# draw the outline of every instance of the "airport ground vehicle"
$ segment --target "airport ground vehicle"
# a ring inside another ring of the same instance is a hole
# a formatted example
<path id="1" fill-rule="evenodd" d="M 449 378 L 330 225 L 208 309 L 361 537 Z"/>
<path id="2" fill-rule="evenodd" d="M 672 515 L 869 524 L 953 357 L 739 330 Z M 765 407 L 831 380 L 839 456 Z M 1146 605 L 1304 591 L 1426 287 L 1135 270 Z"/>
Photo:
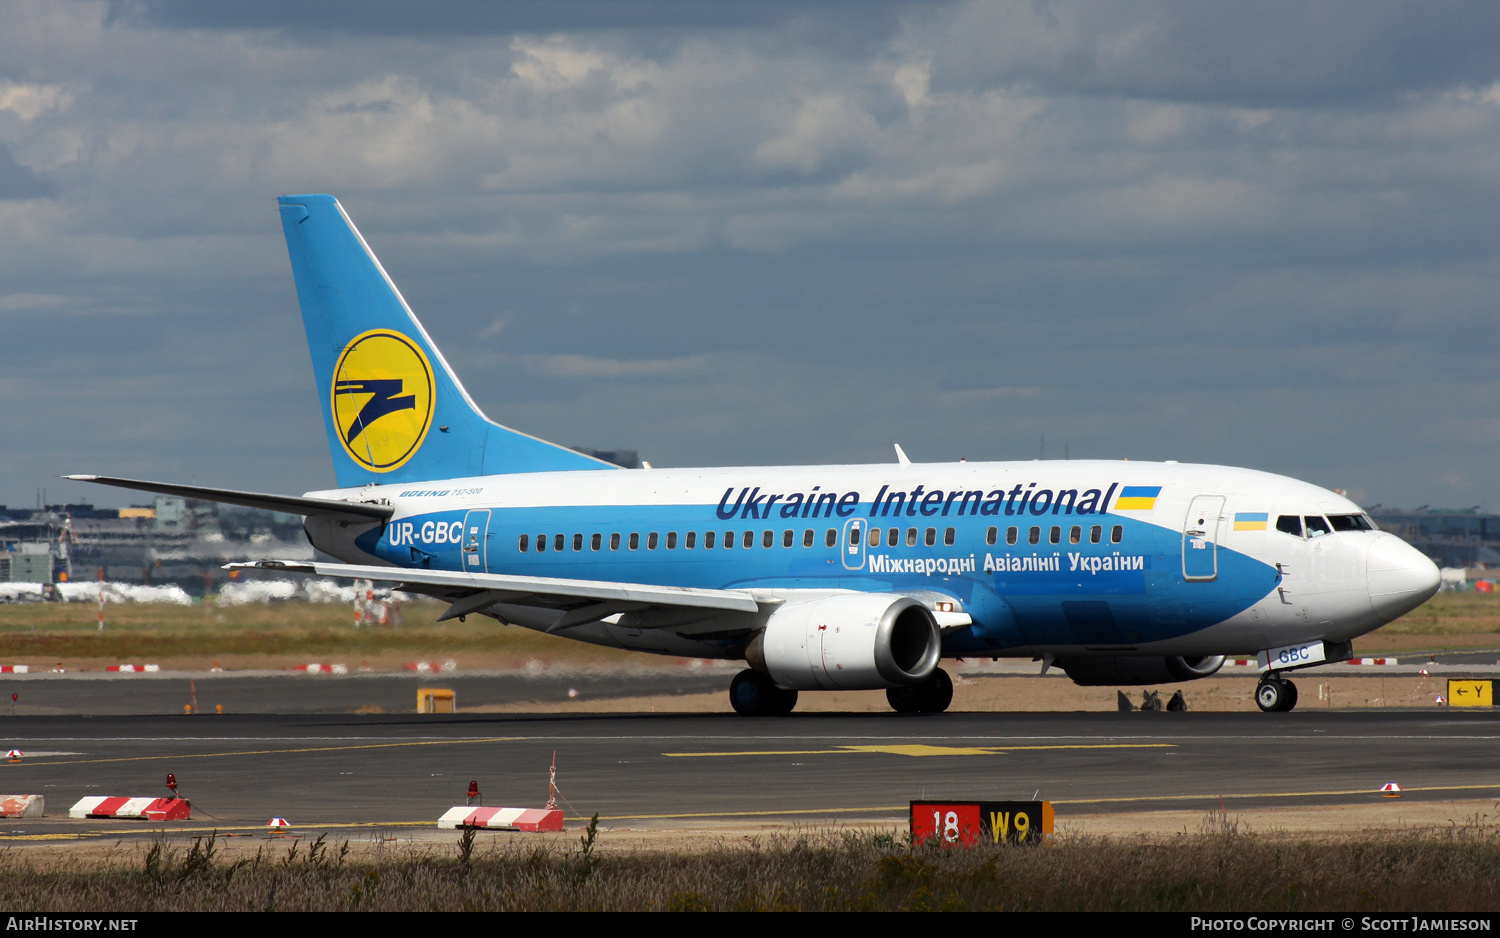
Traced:
<path id="1" fill-rule="evenodd" d="M 656 653 L 746 660 L 729 693 L 741 713 L 787 713 L 801 690 L 884 688 L 897 711 L 942 712 L 953 694 L 942 656 L 1024 656 L 1060 667 L 1080 685 L 1151 684 L 1207 677 L 1230 655 L 1261 655 L 1264 675 L 1255 696 L 1264 711 L 1286 711 L 1297 701 L 1286 671 L 1350 655 L 1352 640 L 1424 603 L 1438 587 L 1437 567 L 1340 495 L 1284 476 L 1222 466 L 1103 461 L 911 463 L 897 446 L 897 461 L 885 465 L 626 470 L 493 423 L 470 398 L 338 202 L 328 195 L 282 196 L 280 207 L 339 487 L 297 498 L 95 476 L 70 478 L 303 514 L 311 543 L 345 562 L 301 565 L 309 573 L 390 580 L 450 602 L 445 618 L 480 615 L 585 641 Z"/>

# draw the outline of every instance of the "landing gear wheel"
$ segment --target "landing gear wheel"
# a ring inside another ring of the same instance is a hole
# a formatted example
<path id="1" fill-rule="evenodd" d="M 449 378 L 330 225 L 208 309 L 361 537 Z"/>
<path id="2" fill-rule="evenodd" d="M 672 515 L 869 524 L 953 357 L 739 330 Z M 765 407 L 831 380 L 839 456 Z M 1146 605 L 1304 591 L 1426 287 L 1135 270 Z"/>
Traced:
<path id="1" fill-rule="evenodd" d="M 887 689 L 886 693 L 888 702 L 892 709 L 899 713 L 921 713 L 918 697 L 918 688 L 911 686 L 900 686 Z"/>
<path id="2" fill-rule="evenodd" d="M 949 675 L 939 667 L 934 672 L 929 681 L 922 686 L 925 696 L 923 712 L 932 713 L 938 713 L 945 712 L 952 702 L 953 694 L 953 684 Z"/>
<path id="3" fill-rule="evenodd" d="M 1290 712 L 1295 706 L 1298 699 L 1297 689 L 1294 683 L 1278 678 L 1264 678 L 1258 685 L 1255 692 L 1256 703 L 1263 712 Z"/>
<path id="4" fill-rule="evenodd" d="M 751 668 L 738 673 L 732 682 L 729 694 L 731 703 L 735 711 L 742 715 L 786 715 L 795 707 L 798 697 L 796 690 L 784 690 L 777 687 L 769 676 Z"/>
<path id="5" fill-rule="evenodd" d="M 953 694 L 953 687 L 951 679 L 942 669 L 936 669 L 928 680 L 918 685 L 892 688 L 887 690 L 887 701 L 893 709 L 901 713 L 940 713 L 945 711 L 951 703 Z"/>

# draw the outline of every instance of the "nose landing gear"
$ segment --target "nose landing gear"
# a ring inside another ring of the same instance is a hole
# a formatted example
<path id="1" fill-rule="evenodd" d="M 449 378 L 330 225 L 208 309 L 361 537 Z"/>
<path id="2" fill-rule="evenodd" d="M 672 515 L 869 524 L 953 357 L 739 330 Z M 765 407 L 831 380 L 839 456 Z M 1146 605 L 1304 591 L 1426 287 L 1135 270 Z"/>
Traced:
<path id="1" fill-rule="evenodd" d="M 1296 685 L 1290 681 L 1281 678 L 1273 673 L 1268 673 L 1258 684 L 1255 691 L 1255 700 L 1260 709 L 1265 712 L 1290 712 L 1295 706 L 1298 699 Z"/>

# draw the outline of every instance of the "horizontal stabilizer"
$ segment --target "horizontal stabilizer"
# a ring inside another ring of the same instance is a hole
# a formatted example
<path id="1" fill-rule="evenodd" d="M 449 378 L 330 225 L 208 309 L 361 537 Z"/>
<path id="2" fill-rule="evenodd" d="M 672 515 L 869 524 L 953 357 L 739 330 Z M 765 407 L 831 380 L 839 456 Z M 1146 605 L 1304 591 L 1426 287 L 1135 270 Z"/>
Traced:
<path id="1" fill-rule="evenodd" d="M 453 571 L 329 563 L 288 563 L 276 561 L 261 562 L 228 564 L 224 569 L 273 569 L 288 572 L 387 581 L 426 587 L 436 587 L 452 592 L 487 591 L 506 594 L 503 601 L 518 602 L 552 601 L 571 602 L 587 599 L 755 613 L 761 606 L 748 591 L 687 588 L 646 584 L 493 574 L 475 574 Z"/>
<path id="2" fill-rule="evenodd" d="M 342 521 L 365 522 L 382 521 L 394 514 L 394 509 L 388 505 L 309 498 L 257 493 L 90 475 L 68 475 L 63 478 L 186 498 L 217 502 L 304 516 L 320 516 Z"/>

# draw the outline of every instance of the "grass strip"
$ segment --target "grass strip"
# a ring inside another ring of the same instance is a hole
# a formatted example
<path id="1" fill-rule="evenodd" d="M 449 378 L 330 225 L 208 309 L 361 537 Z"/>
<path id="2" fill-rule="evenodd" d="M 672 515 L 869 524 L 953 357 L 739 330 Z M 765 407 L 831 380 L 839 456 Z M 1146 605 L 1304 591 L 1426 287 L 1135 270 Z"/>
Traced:
<path id="1" fill-rule="evenodd" d="M 37 859 L 35 851 L 0 853 L 0 903 L 35 914 L 105 914 L 171 911 L 953 911 L 1163 911 L 1205 916 L 1379 916 L 1488 917 L 1493 913 L 1493 884 L 1500 873 L 1500 832 L 1483 821 L 1436 831 L 1405 832 L 1329 842 L 1241 832 L 1225 815 L 1206 817 L 1203 833 L 1156 840 L 1062 837 L 1051 847 L 984 846 L 968 849 L 910 846 L 902 833 L 821 832 L 748 838 L 686 853 L 610 848 L 611 835 L 592 825 L 575 842 L 534 842 L 512 835 L 460 833 L 448 844 L 385 849 L 322 835 L 313 841 L 235 843 L 237 857 L 213 834 L 182 843 L 158 840 L 84 868 L 74 861 Z"/>

